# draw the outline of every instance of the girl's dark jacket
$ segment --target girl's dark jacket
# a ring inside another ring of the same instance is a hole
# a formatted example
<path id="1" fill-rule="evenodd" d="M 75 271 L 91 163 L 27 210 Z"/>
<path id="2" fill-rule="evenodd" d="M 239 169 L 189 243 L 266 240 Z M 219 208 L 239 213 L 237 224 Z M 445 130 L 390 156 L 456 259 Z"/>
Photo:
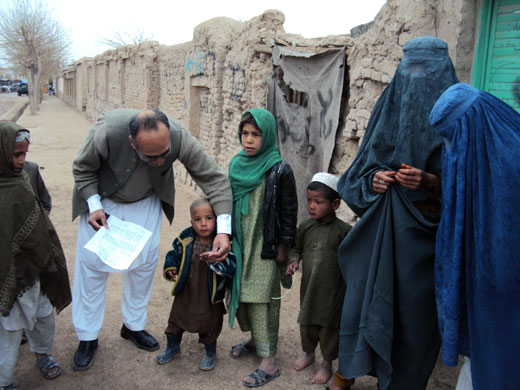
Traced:
<path id="1" fill-rule="evenodd" d="M 292 169 L 285 161 L 281 161 L 266 172 L 266 185 L 264 201 L 264 220 L 263 243 L 261 257 L 265 259 L 275 259 L 277 256 L 277 244 L 282 243 L 289 245 L 293 244 L 295 239 L 298 210 L 298 201 L 295 181 Z"/>

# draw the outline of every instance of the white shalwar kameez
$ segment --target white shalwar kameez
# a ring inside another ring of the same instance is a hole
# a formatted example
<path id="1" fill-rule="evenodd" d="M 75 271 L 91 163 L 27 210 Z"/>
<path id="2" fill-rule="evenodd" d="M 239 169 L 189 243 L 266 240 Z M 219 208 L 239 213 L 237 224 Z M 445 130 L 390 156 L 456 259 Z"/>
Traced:
<path id="1" fill-rule="evenodd" d="M 153 194 L 145 199 L 131 203 L 120 203 L 107 199 L 101 200 L 105 212 L 122 220 L 135 223 L 151 231 L 152 235 L 140 254 L 132 263 L 128 270 L 117 270 L 107 265 L 95 254 L 84 248 L 85 244 L 91 239 L 96 232 L 88 223 L 89 212 L 82 213 L 79 223 L 72 294 L 72 315 L 73 323 L 80 341 L 88 341 L 97 339 L 103 322 L 105 306 L 106 283 L 111 272 L 123 272 L 123 294 L 121 304 L 122 315 L 124 324 L 131 330 L 136 331 L 144 330 L 147 322 L 146 307 L 151 295 L 154 273 L 158 260 L 158 253 L 162 214 L 161 204 L 157 195 Z"/>

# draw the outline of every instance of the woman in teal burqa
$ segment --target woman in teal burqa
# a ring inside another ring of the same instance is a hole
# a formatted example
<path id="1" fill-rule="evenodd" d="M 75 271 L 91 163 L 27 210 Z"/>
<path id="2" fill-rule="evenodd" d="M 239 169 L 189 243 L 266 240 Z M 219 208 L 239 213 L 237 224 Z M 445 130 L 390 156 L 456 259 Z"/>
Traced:
<path id="1" fill-rule="evenodd" d="M 347 287 L 342 313 L 340 332 L 339 372 L 343 377 L 352 378 L 370 374 L 378 377 L 380 389 L 425 389 L 438 354 L 440 343 L 435 306 L 433 274 L 435 239 L 440 213 L 441 138 L 429 124 L 428 115 L 438 97 L 451 85 L 458 81 L 444 41 L 434 37 L 421 37 L 409 41 L 403 48 L 403 58 L 393 79 L 375 105 L 362 144 L 352 165 L 341 178 L 338 187 L 340 195 L 361 219 L 339 247 L 339 263 Z"/>

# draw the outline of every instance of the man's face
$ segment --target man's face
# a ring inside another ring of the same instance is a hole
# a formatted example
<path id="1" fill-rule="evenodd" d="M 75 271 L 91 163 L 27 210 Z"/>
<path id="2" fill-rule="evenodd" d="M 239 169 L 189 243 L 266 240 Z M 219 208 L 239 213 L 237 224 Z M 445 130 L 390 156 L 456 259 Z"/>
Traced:
<path id="1" fill-rule="evenodd" d="M 132 146 L 141 160 L 150 165 L 156 167 L 163 165 L 166 159 L 171 152 L 170 137 L 169 131 L 165 124 L 158 122 L 158 130 L 140 130 L 137 134 L 135 141 L 129 136 L 131 146 Z"/>
<path id="2" fill-rule="evenodd" d="M 23 141 L 15 143 L 13 154 L 13 169 L 17 174 L 21 173 L 25 162 L 26 156 L 27 151 L 28 153 L 29 146 L 29 142 L 26 138 Z"/>

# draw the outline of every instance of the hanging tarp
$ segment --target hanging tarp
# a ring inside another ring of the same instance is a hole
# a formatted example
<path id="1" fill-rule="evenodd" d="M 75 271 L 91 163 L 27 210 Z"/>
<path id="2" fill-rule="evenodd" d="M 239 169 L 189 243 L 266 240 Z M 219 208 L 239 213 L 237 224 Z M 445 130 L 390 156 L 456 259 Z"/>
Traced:
<path id="1" fill-rule="evenodd" d="M 335 143 L 336 134 L 338 127 L 345 71 L 345 50 L 332 50 L 321 53 L 297 52 L 274 45 L 272 52 L 273 72 L 269 81 L 268 96 L 268 108 L 277 118 L 280 150 L 283 158 L 292 166 L 297 183 L 300 205 L 306 205 L 306 187 L 314 172 L 328 171 Z M 299 217 L 306 216 L 306 207 L 300 207 Z"/>

